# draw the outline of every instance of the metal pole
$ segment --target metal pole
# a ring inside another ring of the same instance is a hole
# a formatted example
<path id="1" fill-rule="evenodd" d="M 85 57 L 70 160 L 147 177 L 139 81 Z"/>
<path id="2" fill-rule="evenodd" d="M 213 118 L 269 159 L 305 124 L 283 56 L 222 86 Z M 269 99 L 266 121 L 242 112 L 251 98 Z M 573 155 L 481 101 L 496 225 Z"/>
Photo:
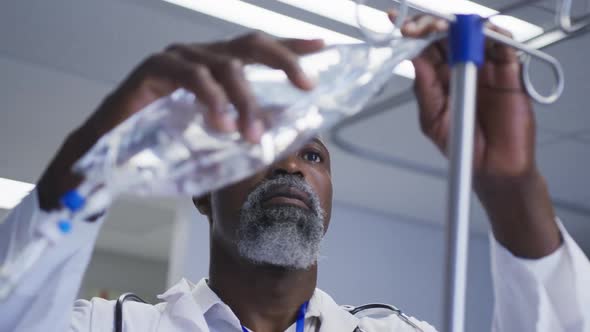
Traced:
<path id="1" fill-rule="evenodd" d="M 469 219 L 474 139 L 475 109 L 475 103 L 477 79 L 477 66 L 472 63 L 457 64 L 452 70 L 451 83 L 451 103 L 452 107 L 450 141 L 450 163 L 448 188 L 447 217 L 448 224 L 446 242 L 447 249 L 445 302 L 446 332 L 464 332 L 464 320 L 468 249 Z"/>
<path id="2" fill-rule="evenodd" d="M 449 170 L 448 189 L 446 253 L 446 281 L 444 311 L 445 315 L 445 332 L 464 332 L 465 300 L 467 277 L 467 269 L 470 205 L 472 185 L 472 176 L 476 106 L 477 73 L 478 67 L 483 61 L 483 34 L 482 19 L 475 15 L 457 15 L 450 28 L 450 61 L 452 66 L 451 79 L 451 93 L 450 102 L 451 108 L 450 139 L 448 143 L 450 164 Z"/>

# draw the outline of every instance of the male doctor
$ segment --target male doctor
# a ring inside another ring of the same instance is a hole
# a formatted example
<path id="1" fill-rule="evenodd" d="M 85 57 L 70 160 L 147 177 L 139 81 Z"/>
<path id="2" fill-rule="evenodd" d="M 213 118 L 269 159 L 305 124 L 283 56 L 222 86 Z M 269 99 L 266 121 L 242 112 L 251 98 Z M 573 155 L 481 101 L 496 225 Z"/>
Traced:
<path id="1" fill-rule="evenodd" d="M 407 322 L 394 315 L 379 319 L 355 317 L 335 303 L 330 296 L 316 288 L 318 249 L 330 222 L 332 189 L 329 151 L 317 137 L 294 153 L 247 179 L 194 200 L 196 208 L 209 219 L 211 252 L 209 277 L 193 284 L 184 279 L 160 296 L 162 302 L 156 305 L 127 302 L 124 311 L 124 331 L 275 332 L 315 331 L 338 332 L 415 331 L 414 324 L 424 331 L 435 331 L 431 325 L 413 318 Z M 538 170 L 535 159 L 535 126 L 531 103 L 523 89 L 519 74 L 521 68 L 513 51 L 501 45 L 488 43 L 478 89 L 474 188 L 490 219 L 494 238 L 491 244 L 495 301 L 493 331 L 590 332 L 590 263 L 556 218 L 544 179 Z M 206 44 L 174 45 L 141 63 L 118 88 L 110 94 L 87 121 L 69 136 L 41 178 L 36 188 L 10 215 L 0 228 L 0 259 L 6 255 L 8 246 L 22 246 L 36 236 L 35 230 L 46 221 L 46 212 L 58 206 L 58 197 L 81 180 L 70 172 L 70 166 L 106 132 L 146 105 L 181 86 L 192 91 L 210 108 L 206 114 L 208 125 L 220 131 L 239 130 L 249 141 L 257 142 L 264 128 L 258 117 L 256 104 L 242 73 L 242 64 L 256 62 L 284 70 L 294 85 L 306 91 L 314 87 L 297 65 L 297 56 L 319 50 L 324 46 L 317 40 L 276 40 L 258 32 L 229 41 Z M 8 298 L 0 304 L 0 331 L 113 331 L 114 302 L 100 299 L 74 301 L 103 218 L 99 214 L 87 223 L 78 224 L 64 240 L 49 249 Z M 446 63 L 444 42 L 431 47 L 414 60 L 416 71 L 415 91 L 419 104 L 419 118 L 424 133 L 445 153 L 449 134 L 449 69 Z M 446 23 L 427 16 L 413 18 L 404 25 L 403 33 L 409 37 L 447 29 Z M 241 114 L 236 124 L 223 112 L 231 101 Z"/>

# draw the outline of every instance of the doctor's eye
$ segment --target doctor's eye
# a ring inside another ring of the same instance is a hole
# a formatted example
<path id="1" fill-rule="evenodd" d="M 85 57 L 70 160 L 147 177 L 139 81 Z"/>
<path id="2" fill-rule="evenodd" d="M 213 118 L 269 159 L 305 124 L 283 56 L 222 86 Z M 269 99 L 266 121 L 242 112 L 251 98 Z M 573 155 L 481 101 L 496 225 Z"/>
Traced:
<path id="1" fill-rule="evenodd" d="M 321 154 L 315 151 L 305 151 L 304 153 L 303 151 L 302 158 L 305 160 L 314 163 L 318 163 L 322 162 L 323 158 L 322 158 Z"/>

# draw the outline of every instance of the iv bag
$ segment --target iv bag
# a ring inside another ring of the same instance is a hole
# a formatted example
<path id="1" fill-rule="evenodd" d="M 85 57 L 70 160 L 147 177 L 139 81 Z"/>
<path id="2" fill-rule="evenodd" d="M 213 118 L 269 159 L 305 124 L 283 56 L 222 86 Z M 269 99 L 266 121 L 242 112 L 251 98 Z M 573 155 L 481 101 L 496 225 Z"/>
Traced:
<path id="1" fill-rule="evenodd" d="M 250 176 L 287 154 L 301 147 L 310 138 L 347 117 L 359 112 L 391 77 L 393 69 L 404 60 L 417 56 L 431 41 L 422 39 L 401 38 L 393 40 L 387 45 L 354 44 L 329 46 L 318 52 L 300 58 L 301 69 L 315 82 L 315 88 L 307 92 L 294 87 L 282 71 L 256 64 L 245 66 L 245 74 L 259 105 L 267 130 L 263 133 L 259 145 L 246 142 L 239 133 L 221 133 L 208 129 L 203 118 L 204 107 L 190 91 L 180 89 L 154 102 L 132 116 L 101 138 L 74 166 L 74 171 L 84 176 L 85 180 L 97 186 L 105 187 L 114 195 L 126 193 L 144 196 L 199 196 Z M 231 106 L 228 112 L 237 116 L 236 110 Z"/>

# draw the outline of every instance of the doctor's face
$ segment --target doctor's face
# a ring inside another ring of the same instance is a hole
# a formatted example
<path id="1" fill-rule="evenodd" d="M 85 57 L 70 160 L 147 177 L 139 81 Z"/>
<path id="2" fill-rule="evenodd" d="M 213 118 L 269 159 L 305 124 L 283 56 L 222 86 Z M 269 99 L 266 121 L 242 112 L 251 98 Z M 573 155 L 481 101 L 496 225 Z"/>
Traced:
<path id="1" fill-rule="evenodd" d="M 211 240 L 230 254 L 255 264 L 282 266 L 286 268 L 305 269 L 313 265 L 317 260 L 321 240 L 329 225 L 332 200 L 332 187 L 329 151 L 319 138 L 310 141 L 299 150 L 251 177 L 213 193 L 207 197 L 196 201 L 201 212 L 208 215 L 211 225 Z"/>

